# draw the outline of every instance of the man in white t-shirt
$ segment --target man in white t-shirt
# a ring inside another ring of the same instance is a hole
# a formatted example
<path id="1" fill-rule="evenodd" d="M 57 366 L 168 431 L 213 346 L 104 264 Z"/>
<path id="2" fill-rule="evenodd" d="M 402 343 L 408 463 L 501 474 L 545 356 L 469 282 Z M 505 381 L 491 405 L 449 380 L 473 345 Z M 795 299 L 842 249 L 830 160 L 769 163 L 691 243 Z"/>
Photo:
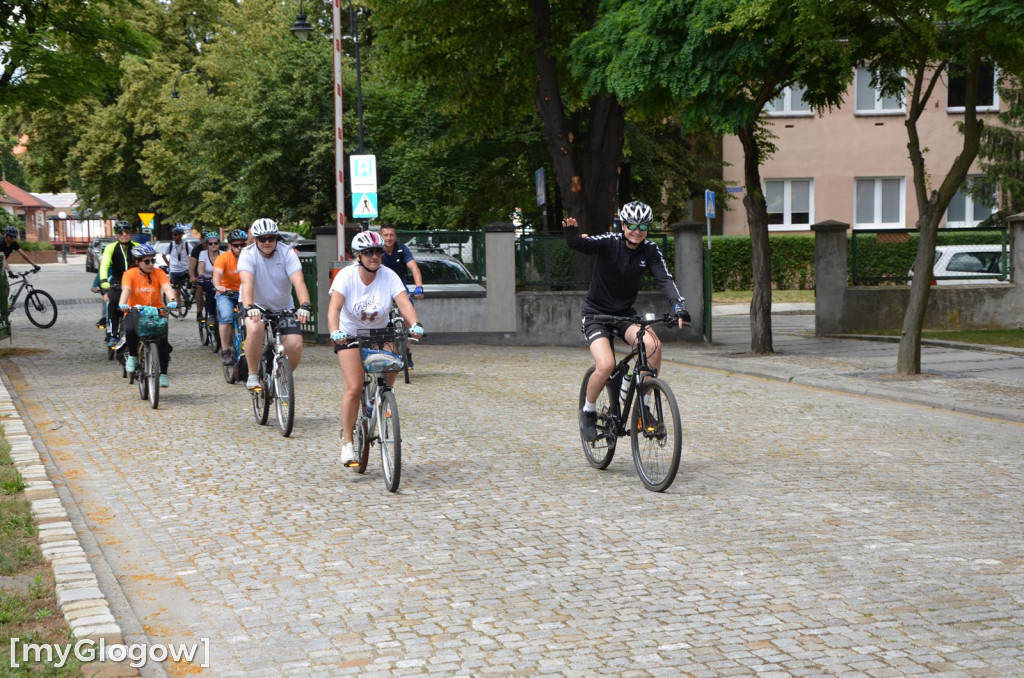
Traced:
<path id="1" fill-rule="evenodd" d="M 260 308 L 275 312 L 293 309 L 292 287 L 301 305 L 296 313 L 296 322 L 284 319 L 279 326 L 284 347 L 293 371 L 300 362 L 303 348 L 300 323 L 308 322 L 311 317 L 310 297 L 304 279 L 298 257 L 290 247 L 278 245 L 278 224 L 271 219 L 261 218 L 253 222 L 249 232 L 256 242 L 244 248 L 239 256 L 237 268 L 240 278 L 240 298 L 246 310 L 246 344 L 250 347 L 262 347 L 265 328 Z M 246 385 L 251 390 L 259 387 L 258 369 L 261 351 L 257 349 L 245 351 L 249 374 Z"/>
<path id="2" fill-rule="evenodd" d="M 189 281 L 189 268 L 190 248 L 183 238 L 189 229 L 185 226 L 178 224 L 172 230 L 172 241 L 167 256 L 169 279 L 175 291 L 176 299 L 180 308 L 181 302 L 180 286 Z"/>
<path id="3" fill-rule="evenodd" d="M 353 432 L 363 386 L 363 366 L 358 344 L 354 339 L 358 331 L 388 327 L 392 301 L 396 304 L 412 335 L 421 337 L 424 333 L 401 278 L 393 271 L 381 264 L 385 244 L 378 233 L 367 231 L 356 234 L 350 246 L 358 264 L 345 267 L 336 275 L 329 292 L 328 327 L 344 378 L 345 386 L 341 408 L 343 445 L 341 460 L 345 466 L 358 466 L 357 454 L 353 448 Z M 397 373 L 389 373 L 386 382 L 392 386 Z"/>

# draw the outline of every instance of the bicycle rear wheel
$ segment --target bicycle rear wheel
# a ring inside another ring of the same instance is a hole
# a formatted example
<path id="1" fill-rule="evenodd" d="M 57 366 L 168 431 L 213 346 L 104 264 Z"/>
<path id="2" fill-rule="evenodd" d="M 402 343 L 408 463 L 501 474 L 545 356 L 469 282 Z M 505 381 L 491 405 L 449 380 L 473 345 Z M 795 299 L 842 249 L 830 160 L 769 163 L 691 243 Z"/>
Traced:
<path id="1" fill-rule="evenodd" d="M 27 317 L 34 325 L 40 328 L 49 328 L 54 324 L 57 318 L 57 307 L 54 300 L 50 294 L 42 290 L 35 289 L 28 293 L 25 300 L 24 305 Z"/>
<path id="2" fill-rule="evenodd" d="M 286 355 L 281 355 L 278 359 L 277 369 L 274 374 L 274 402 L 279 431 L 283 437 L 288 437 L 292 431 L 294 422 L 294 390 L 293 375 L 290 363 Z"/>
<path id="3" fill-rule="evenodd" d="M 159 353 L 155 345 L 149 343 L 146 358 L 147 364 L 145 370 L 145 376 L 148 383 L 148 398 L 152 408 L 157 410 L 159 402 L 159 392 L 160 388 L 159 379 L 160 370 L 159 359 Z"/>
<path id="4" fill-rule="evenodd" d="M 612 414 L 612 404 L 619 395 L 612 392 L 612 388 L 609 384 L 601 391 L 596 402 L 597 412 L 597 426 L 598 438 L 594 441 L 588 441 L 582 433 L 582 425 L 580 433 L 586 459 L 591 466 L 600 470 L 605 469 L 612 461 L 617 443 L 617 434 L 615 420 Z M 581 412 L 586 400 L 587 385 L 596 368 L 592 366 L 586 372 L 581 384 L 579 396 L 579 411 Z"/>
<path id="5" fill-rule="evenodd" d="M 401 476 L 401 442 L 400 425 L 396 399 L 393 391 L 387 390 L 381 394 L 381 403 L 379 440 L 382 456 L 382 466 L 385 484 L 388 490 L 392 492 L 397 492 Z"/>
<path id="6" fill-rule="evenodd" d="M 680 463 L 682 434 L 680 414 L 675 397 L 666 382 L 657 377 L 645 377 L 635 403 L 635 410 L 631 415 L 630 422 L 633 458 L 639 476 L 646 489 L 657 492 L 664 492 L 674 481 Z M 645 397 L 650 417 L 643 414 Z"/>

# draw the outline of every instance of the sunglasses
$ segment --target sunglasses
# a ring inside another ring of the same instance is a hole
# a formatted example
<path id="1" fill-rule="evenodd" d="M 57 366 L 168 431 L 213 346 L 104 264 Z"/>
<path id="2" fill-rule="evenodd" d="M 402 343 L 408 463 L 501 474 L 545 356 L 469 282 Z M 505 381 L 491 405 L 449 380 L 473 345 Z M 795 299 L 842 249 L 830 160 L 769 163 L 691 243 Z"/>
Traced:
<path id="1" fill-rule="evenodd" d="M 623 225 L 630 231 L 635 231 L 638 229 L 643 232 L 647 232 L 649 228 L 649 224 L 633 224 L 627 223 Z"/>
<path id="2" fill-rule="evenodd" d="M 152 265 L 154 263 L 154 259 L 152 258 L 143 258 L 145 259 L 140 259 L 139 262 L 141 264 L 148 264 Z"/>
<path id="3" fill-rule="evenodd" d="M 115 232 L 117 236 L 118 235 L 130 234 L 130 230 L 117 229 Z"/>
<path id="4" fill-rule="evenodd" d="M 260 236 L 255 239 L 261 243 L 274 242 L 278 239 L 276 235 L 269 235 L 265 236 Z"/>
<path id="5" fill-rule="evenodd" d="M 362 253 L 371 256 L 382 256 L 384 252 L 384 248 L 371 248 L 369 249 L 362 250 Z"/>
<path id="6" fill-rule="evenodd" d="M 210 246 L 219 246 L 221 242 L 217 241 L 215 242 L 208 242 L 207 245 Z"/>
<path id="7" fill-rule="evenodd" d="M 229 243 L 230 247 L 235 248 L 240 248 L 244 246 L 244 243 L 240 242 L 231 242 L 233 243 Z"/>

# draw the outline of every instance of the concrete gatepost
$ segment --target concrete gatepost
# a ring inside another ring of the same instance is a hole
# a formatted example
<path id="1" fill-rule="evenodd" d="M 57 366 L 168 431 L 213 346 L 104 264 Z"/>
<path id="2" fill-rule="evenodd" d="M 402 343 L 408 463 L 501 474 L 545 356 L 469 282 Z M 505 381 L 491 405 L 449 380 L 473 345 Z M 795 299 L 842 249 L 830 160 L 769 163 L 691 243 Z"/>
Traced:
<path id="1" fill-rule="evenodd" d="M 485 238 L 486 274 L 486 332 L 517 332 L 516 284 L 515 273 L 515 231 L 513 223 L 492 223 L 484 227 Z"/>
<path id="2" fill-rule="evenodd" d="M 843 313 L 847 280 L 847 238 L 848 224 L 832 220 L 828 220 L 811 225 L 815 238 L 814 248 L 815 308 L 815 335 L 823 336 L 844 331 Z"/>
<path id="3" fill-rule="evenodd" d="M 1024 284 L 1024 213 L 1020 213 L 1007 218 L 1011 237 L 1010 244 L 1011 248 L 1010 277 L 1011 282 L 1018 284 Z"/>
<path id="4" fill-rule="evenodd" d="M 320 339 L 329 335 L 327 317 L 327 311 L 329 303 L 329 290 L 331 282 L 331 271 L 337 261 L 338 243 L 337 230 L 335 226 L 324 226 L 311 229 L 316 242 L 316 259 L 317 281 L 316 290 L 310 290 L 311 295 L 316 294 L 317 322 L 317 334 Z"/>
<path id="5" fill-rule="evenodd" d="M 687 308 L 691 316 L 690 331 L 698 338 L 705 336 L 704 319 L 704 246 L 702 240 L 706 226 L 700 222 L 682 222 L 669 225 L 674 235 L 674 275 L 677 286 L 686 300 Z"/>

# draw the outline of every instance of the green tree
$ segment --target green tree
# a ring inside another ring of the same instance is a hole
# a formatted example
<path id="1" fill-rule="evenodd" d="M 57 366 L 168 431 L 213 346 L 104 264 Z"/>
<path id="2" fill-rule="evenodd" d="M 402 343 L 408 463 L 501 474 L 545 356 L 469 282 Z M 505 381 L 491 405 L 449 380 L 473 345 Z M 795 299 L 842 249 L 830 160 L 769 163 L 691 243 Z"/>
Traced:
<path id="1" fill-rule="evenodd" d="M 978 153 L 983 125 L 977 111 L 981 72 L 995 62 L 1012 72 L 1020 72 L 1024 53 L 1024 7 L 1014 0 L 872 0 L 875 23 L 887 29 L 874 48 L 870 64 L 876 82 L 884 94 L 905 96 L 907 110 L 905 124 L 908 135 L 908 150 L 913 172 L 914 193 L 920 215 L 916 224 L 919 234 L 917 254 L 913 268 L 915 280 L 927 280 L 931 274 L 939 224 L 951 200 L 962 185 Z M 919 119 L 950 70 L 964 78 L 965 99 L 960 150 L 950 166 L 937 172 L 928 167 L 927 152 L 918 129 Z M 901 375 L 920 374 L 921 333 L 930 292 L 929 285 L 912 285 L 904 317 L 896 369 Z M 932 177 L 938 177 L 938 187 L 933 185 Z"/>
<path id="2" fill-rule="evenodd" d="M 832 4 L 809 0 L 669 0 L 657 3 L 623 0 L 599 18 L 593 30 L 578 37 L 572 48 L 574 73 L 583 80 L 585 93 L 612 92 L 622 101 L 651 114 L 677 112 L 685 127 L 738 136 L 744 150 L 744 206 L 751 238 L 754 287 L 751 305 L 751 351 L 758 354 L 772 353 L 771 313 L 771 276 L 767 208 L 761 187 L 760 164 L 774 149 L 763 112 L 766 105 L 797 82 L 806 87 L 805 98 L 817 111 L 838 104 L 850 80 L 861 48 L 857 15 L 841 16 Z"/>
<path id="3" fill-rule="evenodd" d="M 979 164 L 986 176 L 986 182 L 972 182 L 971 193 L 977 199 L 991 199 L 993 185 L 997 185 L 1002 196 L 1001 217 L 1024 212 L 1024 89 L 1016 76 L 1008 75 L 999 89 L 999 97 L 1007 109 L 997 115 L 1002 125 L 987 125 L 983 128 L 979 151 Z"/>

